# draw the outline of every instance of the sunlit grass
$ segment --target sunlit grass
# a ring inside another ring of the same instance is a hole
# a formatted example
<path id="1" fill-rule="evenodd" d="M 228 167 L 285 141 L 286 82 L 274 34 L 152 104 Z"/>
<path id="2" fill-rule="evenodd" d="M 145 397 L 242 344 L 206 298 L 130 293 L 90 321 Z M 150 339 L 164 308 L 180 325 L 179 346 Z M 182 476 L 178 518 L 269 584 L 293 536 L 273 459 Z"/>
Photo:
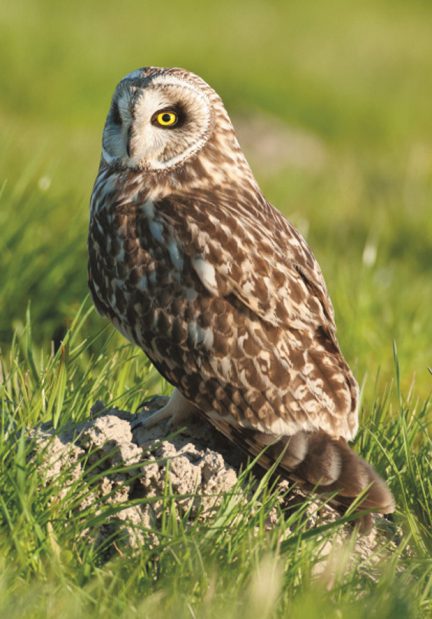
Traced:
<path id="1" fill-rule="evenodd" d="M 33 345 L 29 319 L 2 362 L 0 461 L 3 469 L 0 480 L 0 553 L 3 563 L 1 607 L 4 616 L 55 617 L 61 607 L 62 617 L 85 616 L 211 616 L 272 616 L 276 609 L 290 616 L 304 607 L 311 617 L 318 617 L 320 605 L 366 618 L 374 607 L 378 617 L 406 617 L 430 610 L 432 528 L 431 489 L 429 472 L 432 443 L 428 432 L 430 406 L 398 391 L 397 370 L 394 390 L 365 403 L 363 426 L 356 446 L 387 478 L 396 497 L 398 533 L 389 533 L 396 546 L 385 552 L 385 541 L 377 556 L 354 560 L 346 558 L 337 571 L 314 577 L 324 544 L 340 526 L 336 523 L 317 530 L 307 530 L 303 505 L 288 514 L 281 514 L 277 495 L 266 477 L 253 491 L 249 503 L 236 500 L 236 488 L 227 496 L 212 519 L 206 523 L 178 515 L 172 495 L 166 495 L 167 515 L 156 534 L 159 544 L 149 543 L 136 552 L 116 546 L 118 552 L 107 561 L 105 547 L 89 544 L 83 532 L 106 524 L 114 509 L 94 502 L 83 513 L 78 507 L 87 486 L 80 479 L 68 480 L 67 473 L 42 487 L 37 461 L 30 458 L 32 447 L 28 432 L 37 422 L 48 421 L 56 426 L 86 418 L 91 404 L 98 399 L 135 411 L 142 397 L 163 389 L 154 372 L 146 368 L 142 356 L 127 347 L 116 347 L 114 354 L 103 330 L 94 341 L 84 338 L 90 313 L 87 304 L 81 308 L 57 353 Z M 269 531 L 264 525 L 272 507 L 280 512 L 279 524 Z M 240 482 L 244 488 L 250 482 L 247 471 Z M 62 500 L 55 499 L 63 489 Z M 331 581 L 331 592 L 325 592 Z"/>

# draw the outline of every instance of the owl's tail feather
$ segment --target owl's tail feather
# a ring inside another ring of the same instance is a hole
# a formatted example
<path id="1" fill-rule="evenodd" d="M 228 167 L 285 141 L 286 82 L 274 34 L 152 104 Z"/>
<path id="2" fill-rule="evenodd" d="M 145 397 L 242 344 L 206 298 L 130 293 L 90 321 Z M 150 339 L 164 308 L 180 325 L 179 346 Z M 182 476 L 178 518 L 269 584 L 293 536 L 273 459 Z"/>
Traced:
<path id="1" fill-rule="evenodd" d="M 223 420 L 212 417 L 211 421 L 219 431 L 250 455 L 257 457 L 260 465 L 267 469 L 276 463 L 278 472 L 284 477 L 299 482 L 301 486 L 331 496 L 331 503 L 348 508 L 356 499 L 355 512 L 364 511 L 386 514 L 392 513 L 395 509 L 394 499 L 386 483 L 371 466 L 352 450 L 343 438 L 336 439 L 322 431 L 300 431 L 291 436 L 277 436 L 254 430 L 231 425 Z M 360 519 L 360 529 L 367 532 L 372 522 L 369 514 Z"/>
<path id="2" fill-rule="evenodd" d="M 279 462 L 278 467 L 281 473 L 288 477 L 294 478 L 314 488 L 319 492 L 336 493 L 336 501 L 348 506 L 354 499 L 360 496 L 359 502 L 355 509 L 387 514 L 394 512 L 395 506 L 393 497 L 384 480 L 375 472 L 373 468 L 350 448 L 343 438 L 336 439 L 321 431 L 315 432 L 300 432 L 290 437 L 283 437 L 269 445 L 263 456 Z"/>

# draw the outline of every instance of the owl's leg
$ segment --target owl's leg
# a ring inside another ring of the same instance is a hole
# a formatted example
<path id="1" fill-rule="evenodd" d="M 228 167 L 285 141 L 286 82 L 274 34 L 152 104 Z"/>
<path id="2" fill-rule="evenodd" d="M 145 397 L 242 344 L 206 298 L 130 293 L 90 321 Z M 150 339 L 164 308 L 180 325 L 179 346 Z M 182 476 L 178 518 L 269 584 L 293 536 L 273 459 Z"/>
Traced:
<path id="1" fill-rule="evenodd" d="M 174 427 L 179 426 L 181 422 L 199 410 L 190 402 L 175 388 L 168 402 L 164 406 L 147 417 L 141 420 L 136 425 L 145 428 L 149 428 L 162 422 L 169 420 L 169 426 Z"/>

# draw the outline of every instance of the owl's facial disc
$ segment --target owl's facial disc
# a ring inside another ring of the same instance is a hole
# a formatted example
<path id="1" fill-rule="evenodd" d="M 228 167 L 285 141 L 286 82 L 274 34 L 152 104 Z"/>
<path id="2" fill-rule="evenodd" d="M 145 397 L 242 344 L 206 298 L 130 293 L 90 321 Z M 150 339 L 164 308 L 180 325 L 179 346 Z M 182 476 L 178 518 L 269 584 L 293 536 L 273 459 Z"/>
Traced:
<path id="1" fill-rule="evenodd" d="M 211 124 L 211 105 L 207 94 L 196 85 L 172 75 L 161 74 L 151 79 L 138 77 L 135 71 L 121 81 L 115 92 L 105 126 L 103 140 L 103 157 L 106 163 L 134 169 L 163 170 L 176 167 L 201 149 L 209 138 Z"/>

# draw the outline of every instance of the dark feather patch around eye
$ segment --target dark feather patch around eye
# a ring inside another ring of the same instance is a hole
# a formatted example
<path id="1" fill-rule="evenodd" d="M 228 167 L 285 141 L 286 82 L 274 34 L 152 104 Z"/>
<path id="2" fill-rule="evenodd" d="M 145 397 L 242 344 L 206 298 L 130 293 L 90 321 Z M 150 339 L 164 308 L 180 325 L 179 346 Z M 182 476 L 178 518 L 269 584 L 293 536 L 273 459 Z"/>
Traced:
<path id="1" fill-rule="evenodd" d="M 118 104 L 115 102 L 113 102 L 111 116 L 112 122 L 117 125 L 121 125 L 122 123 L 122 117 L 121 117 Z"/>
<path id="2" fill-rule="evenodd" d="M 171 106 L 158 110 L 154 113 L 151 119 L 151 123 L 156 126 L 160 126 L 157 121 L 158 115 L 165 113 L 174 113 L 177 118 L 175 124 L 164 128 L 171 129 L 176 129 L 182 127 L 186 123 L 188 119 L 183 106 L 179 104 L 176 104 Z"/>

